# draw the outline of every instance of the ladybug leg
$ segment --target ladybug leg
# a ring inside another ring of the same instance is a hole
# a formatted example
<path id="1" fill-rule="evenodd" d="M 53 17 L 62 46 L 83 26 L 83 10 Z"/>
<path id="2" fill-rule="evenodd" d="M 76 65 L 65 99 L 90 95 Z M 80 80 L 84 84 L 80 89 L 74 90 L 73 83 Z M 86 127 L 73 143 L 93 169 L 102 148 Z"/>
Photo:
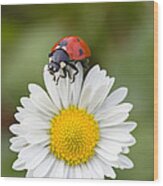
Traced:
<path id="1" fill-rule="evenodd" d="M 66 68 L 61 69 L 63 70 L 63 75 L 60 75 L 60 77 L 65 78 L 67 77 Z"/>
<path id="2" fill-rule="evenodd" d="M 66 63 L 63 61 L 60 62 L 60 66 L 63 70 L 66 66 Z"/>
<path id="3" fill-rule="evenodd" d="M 84 69 L 88 69 L 89 65 L 88 67 L 89 61 L 88 57 L 87 59 L 83 60 L 84 61 L 80 61 L 81 64 Z"/>
<path id="4" fill-rule="evenodd" d="M 57 86 L 60 78 L 60 76 L 55 80 L 56 84 Z"/>
<path id="5" fill-rule="evenodd" d="M 69 79 L 72 79 L 70 71 L 66 68 L 65 69 L 68 75 Z"/>
<path id="6" fill-rule="evenodd" d="M 67 63 L 67 65 L 71 67 L 75 72 L 73 74 L 72 78 L 72 82 L 70 83 L 73 83 L 75 79 L 75 77 L 79 72 L 75 65 L 70 63 Z M 71 72 L 68 71 L 68 74 L 71 75 L 69 73 Z M 69 77 L 70 77 L 71 76 L 69 76 Z"/>
<path id="7" fill-rule="evenodd" d="M 53 79 L 55 82 L 57 86 L 58 84 L 58 82 L 60 78 L 60 76 L 59 72 L 55 72 L 57 73 L 54 73 L 54 77 Z"/>

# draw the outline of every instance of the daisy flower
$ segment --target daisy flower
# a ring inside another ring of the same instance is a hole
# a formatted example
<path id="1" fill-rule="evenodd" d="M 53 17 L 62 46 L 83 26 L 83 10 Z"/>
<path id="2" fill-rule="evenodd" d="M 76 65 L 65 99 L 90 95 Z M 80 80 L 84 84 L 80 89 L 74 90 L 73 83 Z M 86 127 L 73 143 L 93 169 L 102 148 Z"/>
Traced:
<path id="1" fill-rule="evenodd" d="M 27 170 L 26 177 L 42 177 L 65 178 L 81 178 L 104 179 L 104 177 L 116 178 L 115 168 L 125 169 L 129 169 L 133 168 L 133 163 L 125 154 L 129 153 L 129 147 L 135 144 L 135 138 L 129 133 L 136 128 L 136 123 L 132 121 L 126 121 L 133 106 L 129 103 L 122 103 L 126 96 L 128 91 L 126 87 L 121 87 L 111 93 L 111 89 L 116 79 L 108 76 L 105 70 L 101 70 L 98 64 L 91 68 L 84 79 L 83 68 L 80 63 L 75 64 L 79 70 L 79 72 L 75 79 L 74 83 L 70 83 L 70 78 L 60 78 L 58 85 L 54 82 L 53 77 L 48 71 L 46 65 L 43 74 L 47 93 L 39 86 L 35 84 L 29 84 L 30 97 L 22 97 L 20 100 L 22 107 L 17 107 L 17 112 L 15 116 L 17 123 L 11 125 L 10 130 L 15 136 L 10 139 L 11 144 L 10 149 L 19 154 L 16 160 L 13 164 L 12 168 L 16 170 Z"/>

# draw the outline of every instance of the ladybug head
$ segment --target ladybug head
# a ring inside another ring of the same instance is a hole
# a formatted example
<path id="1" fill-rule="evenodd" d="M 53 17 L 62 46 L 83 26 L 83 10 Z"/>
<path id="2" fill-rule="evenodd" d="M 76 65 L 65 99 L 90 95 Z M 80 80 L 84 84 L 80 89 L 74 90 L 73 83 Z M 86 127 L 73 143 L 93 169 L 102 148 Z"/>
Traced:
<path id="1" fill-rule="evenodd" d="M 62 68 L 62 62 L 67 63 L 69 61 L 69 57 L 67 53 L 63 50 L 61 49 L 59 49 L 49 54 L 49 61 L 48 68 L 51 74 L 53 74 L 59 71 L 60 68 Z"/>
<path id="2" fill-rule="evenodd" d="M 78 72 L 78 70 L 75 65 L 75 61 L 70 60 L 70 58 L 68 54 L 62 49 L 61 48 L 51 52 L 49 55 L 48 71 L 54 76 L 54 81 L 55 79 L 56 84 L 58 84 L 58 81 L 60 77 L 65 78 L 67 77 L 67 74 L 71 80 L 71 82 L 74 82 L 75 76 Z"/>
<path id="3" fill-rule="evenodd" d="M 59 64 L 52 61 L 50 63 L 49 61 L 48 68 L 49 72 L 53 75 L 54 73 L 58 72 L 60 68 Z"/>

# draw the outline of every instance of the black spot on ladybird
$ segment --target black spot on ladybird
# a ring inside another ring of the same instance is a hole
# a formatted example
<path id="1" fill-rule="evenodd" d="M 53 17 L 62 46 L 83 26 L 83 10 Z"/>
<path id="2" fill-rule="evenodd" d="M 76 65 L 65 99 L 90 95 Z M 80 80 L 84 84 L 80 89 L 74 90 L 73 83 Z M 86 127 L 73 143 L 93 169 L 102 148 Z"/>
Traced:
<path id="1" fill-rule="evenodd" d="M 79 51 L 80 57 L 83 53 L 83 50 L 81 49 L 79 49 Z"/>
<path id="2" fill-rule="evenodd" d="M 59 43 L 60 47 L 66 46 L 68 44 L 66 40 L 64 40 Z"/>
<path id="3" fill-rule="evenodd" d="M 80 42 L 80 40 L 81 39 L 77 38 L 77 41 Z"/>

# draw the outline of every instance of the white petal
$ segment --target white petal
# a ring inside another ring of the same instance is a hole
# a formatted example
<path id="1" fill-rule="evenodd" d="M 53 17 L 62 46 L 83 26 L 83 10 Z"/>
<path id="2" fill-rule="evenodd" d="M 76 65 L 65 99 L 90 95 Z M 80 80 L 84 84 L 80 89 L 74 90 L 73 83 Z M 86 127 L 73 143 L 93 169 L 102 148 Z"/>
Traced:
<path id="1" fill-rule="evenodd" d="M 33 169 L 37 167 L 46 157 L 49 152 L 49 149 L 48 148 L 44 148 L 39 152 L 41 153 L 39 153 L 29 161 L 26 162 L 26 168 L 29 169 Z"/>
<path id="2" fill-rule="evenodd" d="M 130 169 L 134 167 L 134 165 L 132 161 L 127 157 L 123 155 L 120 155 L 119 158 L 119 165 L 121 169 Z"/>
<path id="3" fill-rule="evenodd" d="M 92 96 L 98 89 L 102 84 L 103 86 L 103 82 L 105 79 L 105 73 L 101 72 L 98 65 L 95 66 L 91 69 L 87 75 L 85 80 L 81 91 L 81 95 L 79 103 L 79 107 L 80 107 L 84 108 L 83 107 L 87 108 L 89 105 L 91 101 L 92 97 Z M 84 104 L 83 106 L 83 102 L 84 100 Z"/>
<path id="4" fill-rule="evenodd" d="M 102 134 L 101 132 L 101 137 L 104 138 L 115 141 L 115 142 L 119 142 L 118 143 L 123 145 L 124 147 L 126 143 L 127 146 L 130 146 L 134 144 L 135 144 L 136 140 L 135 142 L 135 139 L 131 134 L 119 132 L 112 132 L 109 134 L 103 132 Z"/>
<path id="5" fill-rule="evenodd" d="M 24 147 L 27 145 L 27 142 L 24 137 L 16 137 L 15 136 L 16 140 L 15 139 L 13 140 L 13 139 L 12 137 L 10 141 L 13 141 L 14 141 L 11 146 L 10 145 L 10 150 L 15 151 L 13 152 L 18 152 Z"/>
<path id="6" fill-rule="evenodd" d="M 42 143 L 50 139 L 49 133 L 48 135 L 46 132 L 42 131 L 34 131 L 32 132 L 31 132 L 27 134 L 26 135 L 25 137 L 28 142 L 32 144 L 35 144 Z"/>
<path id="7" fill-rule="evenodd" d="M 32 116 L 27 117 L 20 123 L 27 125 L 29 125 L 31 128 L 31 125 L 37 125 L 40 126 L 38 125 L 45 126 L 47 125 L 47 128 L 50 124 L 50 122 L 52 118 L 50 118 L 46 120 L 34 115 Z M 34 129 L 34 126 L 33 127 Z"/>
<path id="8" fill-rule="evenodd" d="M 110 80 L 108 88 L 108 94 L 109 94 L 112 87 L 115 81 L 115 78 L 113 77 L 111 78 L 110 79 Z"/>
<path id="9" fill-rule="evenodd" d="M 61 161 L 58 161 L 57 169 L 55 173 L 55 177 L 58 178 L 63 178 L 64 174 L 64 171 L 65 165 L 64 161 L 60 160 Z"/>
<path id="10" fill-rule="evenodd" d="M 79 63 L 77 63 L 76 67 L 78 68 L 79 72 L 76 76 L 75 79 L 74 83 L 71 84 L 71 88 L 72 100 L 71 104 L 73 105 L 77 105 L 79 100 L 81 90 L 83 81 L 83 68 L 81 64 Z"/>
<path id="11" fill-rule="evenodd" d="M 68 178 L 69 166 L 66 164 L 65 163 L 64 170 L 63 178 Z"/>
<path id="12" fill-rule="evenodd" d="M 42 161 L 38 167 L 35 168 L 37 169 L 35 169 L 33 174 L 35 178 L 36 177 L 45 177 L 48 172 L 52 167 L 53 163 L 54 165 L 55 160 L 55 156 L 52 154 L 50 154 L 46 157 L 48 158 L 46 158 Z"/>
<path id="13" fill-rule="evenodd" d="M 21 141 L 26 138 L 19 136 L 15 136 L 9 139 L 10 144 L 11 143 L 13 143 Z M 22 138 L 23 138 L 23 139 L 22 140 Z"/>
<path id="14" fill-rule="evenodd" d="M 81 92 L 81 95 L 78 106 L 81 108 L 87 108 L 87 107 L 89 104 L 90 99 L 91 95 L 90 93 L 93 91 L 91 87 L 90 86 L 86 86 L 88 87 L 85 87 L 84 91 Z"/>
<path id="15" fill-rule="evenodd" d="M 58 169 L 57 171 L 59 163 L 59 160 L 56 159 L 56 160 L 49 175 L 48 177 L 52 178 L 56 178 L 56 176 Z"/>
<path id="16" fill-rule="evenodd" d="M 24 108 L 30 112 L 37 112 L 37 109 L 36 109 L 31 101 L 31 99 L 27 97 L 22 97 L 20 100 L 21 103 Z M 17 110 L 20 111 L 20 109 Z"/>
<path id="17" fill-rule="evenodd" d="M 69 106 L 69 81 L 68 77 L 66 78 L 61 78 L 58 83 L 57 89 L 60 97 L 61 102 L 63 107 L 66 108 Z"/>
<path id="18" fill-rule="evenodd" d="M 76 178 L 75 175 L 75 168 L 73 166 L 69 166 L 68 177 L 69 178 L 71 179 Z"/>
<path id="19" fill-rule="evenodd" d="M 88 168 L 85 164 L 81 164 L 81 168 L 82 178 L 88 178 L 86 179 L 91 178 L 91 175 Z"/>
<path id="20" fill-rule="evenodd" d="M 54 78 L 49 72 L 47 69 L 47 64 L 44 69 L 44 81 L 49 94 L 52 99 L 54 106 L 55 104 L 57 108 L 60 109 L 62 108 L 61 103 L 61 102 L 57 88 L 58 84 L 57 86 L 53 79 Z"/>
<path id="21" fill-rule="evenodd" d="M 29 108 L 31 106 L 31 102 L 29 98 L 27 97 L 21 97 L 20 101 L 23 107 L 25 108 Z"/>
<path id="22" fill-rule="evenodd" d="M 96 147 L 95 150 L 96 153 L 101 155 L 102 157 L 106 157 L 111 161 L 115 161 L 119 158 L 118 157 L 117 155 L 112 155 L 114 154 L 109 153 L 102 149 L 98 147 Z"/>
<path id="23" fill-rule="evenodd" d="M 94 113 L 92 114 L 96 113 L 103 104 L 103 103 L 110 91 L 115 79 L 113 78 L 106 77 L 101 84 L 101 86 L 99 86 L 99 87 L 95 92 L 94 90 L 94 94 L 92 96 L 92 100 L 91 98 L 90 105 L 88 107 L 89 114 L 90 113 Z"/>
<path id="24" fill-rule="evenodd" d="M 84 83 L 83 88 L 89 86 L 93 86 L 93 87 L 95 90 L 98 89 L 98 84 L 99 86 L 103 83 L 103 79 L 104 81 L 106 77 L 106 70 L 101 70 L 99 66 L 100 65 L 96 65 L 92 67 L 89 71 L 85 79 Z"/>
<path id="25" fill-rule="evenodd" d="M 12 168 L 15 170 L 20 171 L 25 169 L 25 162 L 21 159 L 19 158 L 13 163 Z"/>
<path id="26" fill-rule="evenodd" d="M 87 84 L 91 84 L 94 79 L 92 78 L 94 78 L 94 74 L 97 74 L 100 70 L 100 69 L 99 65 L 96 65 L 90 69 L 88 74 L 87 74 L 84 84 L 85 87 Z"/>
<path id="27" fill-rule="evenodd" d="M 28 170 L 26 174 L 26 177 L 29 178 L 33 178 L 33 170 Z"/>
<path id="28" fill-rule="evenodd" d="M 118 104 L 124 100 L 127 95 L 128 91 L 128 89 L 124 87 L 120 87 L 122 88 L 119 88 L 110 94 L 106 100 L 106 104 L 109 106 L 117 105 Z"/>
<path id="29" fill-rule="evenodd" d="M 116 175 L 112 167 L 107 165 L 105 167 L 105 176 L 107 177 L 111 177 L 109 178 L 115 179 L 116 177 Z"/>
<path id="30" fill-rule="evenodd" d="M 136 128 L 137 124 L 134 122 L 125 122 L 117 125 L 109 126 L 106 128 L 101 128 L 101 132 L 104 132 L 102 131 L 107 132 L 108 132 L 109 135 L 111 132 L 123 132 L 121 133 L 126 132 L 130 132 L 134 130 Z"/>
<path id="31" fill-rule="evenodd" d="M 39 153 L 42 151 L 43 147 L 39 145 L 30 145 L 28 146 L 23 148 L 18 155 L 19 158 L 27 162 L 28 161 L 32 159 Z"/>
<path id="32" fill-rule="evenodd" d="M 110 160 L 108 156 L 105 156 L 105 157 L 100 154 L 95 155 L 106 165 L 112 166 L 116 168 L 119 168 L 118 159 L 115 161 Z"/>
<path id="33" fill-rule="evenodd" d="M 122 148 L 120 144 L 116 143 L 113 141 L 102 138 L 101 138 L 98 144 L 96 145 L 108 153 L 111 154 L 115 155 L 121 152 L 122 150 Z"/>
<path id="34" fill-rule="evenodd" d="M 41 113 L 49 117 L 50 118 L 54 117 L 54 113 L 50 112 L 45 108 L 48 106 L 44 105 L 46 104 L 41 102 L 43 101 L 36 99 L 31 93 L 30 98 L 35 108 Z"/>
<path id="35" fill-rule="evenodd" d="M 99 124 L 100 128 L 109 127 L 110 126 L 117 125 L 125 121 L 129 116 L 129 114 L 124 112 L 125 113 L 119 113 L 112 116 L 108 116 L 108 118 L 104 120 L 102 120 L 98 123 L 101 123 Z"/>
<path id="36" fill-rule="evenodd" d="M 20 108 L 22 109 L 18 111 L 20 112 L 18 112 L 13 116 L 15 117 L 17 121 L 21 122 L 25 119 L 30 118 L 36 118 L 36 117 L 45 121 L 47 121 L 51 120 L 52 117 L 50 115 L 50 117 L 46 115 L 41 113 L 40 111 L 34 112 L 33 112 L 31 107 L 31 111 L 30 111 L 26 109 Z"/>
<path id="37" fill-rule="evenodd" d="M 133 105 L 130 103 L 123 103 L 121 104 L 115 107 L 117 108 L 115 109 L 122 110 L 122 112 L 129 112 L 133 109 Z"/>
<path id="38" fill-rule="evenodd" d="M 29 84 L 28 89 L 29 87 L 29 90 L 31 93 L 32 100 L 31 100 L 35 106 L 37 108 L 41 109 L 41 111 L 45 113 L 45 112 L 48 113 L 49 113 L 49 112 L 53 114 L 53 115 L 58 113 L 58 111 L 57 107 L 53 104 L 52 103 L 52 102 L 44 90 L 39 86 L 35 84 Z M 37 106 L 38 105 L 40 106 Z"/>
<path id="39" fill-rule="evenodd" d="M 26 113 L 22 113 L 18 112 L 14 114 L 15 119 L 20 122 L 26 117 Z"/>
<path id="40" fill-rule="evenodd" d="M 127 147 L 122 147 L 122 151 L 124 154 L 128 154 L 130 151 L 131 150 Z"/>
<path id="41" fill-rule="evenodd" d="M 26 131 L 37 130 L 41 130 L 50 129 L 51 125 L 50 126 L 50 122 L 43 121 L 36 118 L 29 118 L 25 119 L 21 124 L 21 127 L 24 128 L 26 128 Z"/>
<path id="42" fill-rule="evenodd" d="M 99 176 L 96 172 L 93 166 L 92 168 L 92 164 L 89 162 L 92 160 L 88 161 L 86 165 L 91 175 L 91 178 L 95 179 L 99 179 Z"/>
<path id="43" fill-rule="evenodd" d="M 91 162 L 90 160 L 90 162 L 92 166 L 93 168 L 94 166 L 94 169 L 98 175 L 100 179 L 104 179 L 104 172 L 103 165 L 102 164 L 96 156 L 94 156 L 92 160 Z"/>
<path id="44" fill-rule="evenodd" d="M 13 134 L 20 135 L 24 134 L 25 132 L 21 126 L 20 124 L 12 124 L 9 128 L 9 129 Z"/>
<path id="45" fill-rule="evenodd" d="M 99 120 L 97 121 L 102 120 L 108 118 L 108 116 L 112 116 L 116 114 L 124 112 L 125 113 L 130 112 L 133 107 L 133 105 L 129 103 L 122 103 L 122 104 L 115 106 L 111 106 L 111 107 L 107 105 L 100 106 L 102 107 L 95 113 L 95 116 L 96 120 Z"/>
<path id="46" fill-rule="evenodd" d="M 76 165 L 74 168 L 75 176 L 75 178 L 79 178 L 78 179 L 82 178 L 81 168 L 80 165 Z"/>
<path id="47" fill-rule="evenodd" d="M 109 79 L 104 81 L 105 83 L 103 85 L 99 86 L 99 87 L 93 94 L 90 101 L 90 105 L 88 105 L 88 111 L 89 113 L 93 113 L 96 108 L 100 105 L 102 104 L 108 93 L 108 89 Z"/>

